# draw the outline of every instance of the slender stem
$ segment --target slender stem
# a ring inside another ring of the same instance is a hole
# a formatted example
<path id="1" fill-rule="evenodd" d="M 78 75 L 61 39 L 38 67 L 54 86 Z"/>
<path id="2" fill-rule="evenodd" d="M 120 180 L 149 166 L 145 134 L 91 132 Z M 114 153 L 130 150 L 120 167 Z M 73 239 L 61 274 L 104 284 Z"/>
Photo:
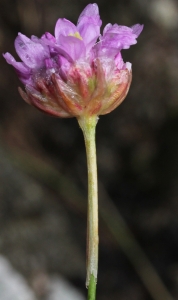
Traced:
<path id="1" fill-rule="evenodd" d="M 95 300 L 96 288 L 97 277 L 98 265 L 98 197 L 97 170 L 96 155 L 95 134 L 95 130 L 97 122 L 97 116 L 86 116 L 78 119 L 79 124 L 83 132 L 84 136 L 86 150 L 88 173 L 88 209 L 87 232 L 87 270 L 86 285 L 88 288 L 88 300 Z"/>
<path id="2" fill-rule="evenodd" d="M 130 261 L 150 295 L 155 300 L 174 300 L 164 283 L 159 276 L 159 275 L 130 230 L 127 224 L 123 219 L 104 188 L 100 183 L 100 195 L 102 196 L 101 215 L 106 225 L 118 244 L 119 249 L 122 249 L 124 253 Z M 49 188 L 55 190 L 57 194 L 59 193 L 69 204 L 75 205 L 80 212 L 83 212 L 85 208 L 83 196 L 72 181 L 67 177 L 63 176 L 55 167 L 51 166 L 47 160 L 40 159 L 15 148 L 11 149 L 11 151 L 1 145 L 3 151 L 5 151 L 12 164 L 17 168 L 43 183 Z M 49 181 L 49 178 L 54 179 Z"/>

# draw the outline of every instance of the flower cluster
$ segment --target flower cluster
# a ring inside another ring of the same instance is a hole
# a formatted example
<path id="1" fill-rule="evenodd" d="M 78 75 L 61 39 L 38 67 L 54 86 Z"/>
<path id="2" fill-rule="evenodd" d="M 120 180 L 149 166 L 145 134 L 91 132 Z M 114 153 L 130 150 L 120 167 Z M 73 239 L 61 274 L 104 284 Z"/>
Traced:
<path id="1" fill-rule="evenodd" d="M 131 64 L 122 62 L 121 49 L 127 49 L 132 45 L 137 43 L 136 39 L 142 31 L 143 26 L 138 24 L 131 27 L 107 24 L 103 31 L 103 35 L 100 34 L 100 29 L 102 22 L 100 18 L 97 4 L 88 4 L 80 15 L 76 26 L 67 19 L 59 19 L 56 24 L 54 36 L 47 32 L 40 39 L 33 35 L 30 39 L 23 34 L 19 33 L 15 41 L 15 49 L 22 62 L 17 62 L 10 53 L 3 54 L 6 61 L 14 67 L 20 80 L 25 86 L 26 93 L 19 87 L 19 91 L 22 97 L 26 102 L 51 115 L 62 117 L 79 117 L 85 115 L 100 115 L 109 113 L 123 101 L 128 91 L 131 81 Z"/>

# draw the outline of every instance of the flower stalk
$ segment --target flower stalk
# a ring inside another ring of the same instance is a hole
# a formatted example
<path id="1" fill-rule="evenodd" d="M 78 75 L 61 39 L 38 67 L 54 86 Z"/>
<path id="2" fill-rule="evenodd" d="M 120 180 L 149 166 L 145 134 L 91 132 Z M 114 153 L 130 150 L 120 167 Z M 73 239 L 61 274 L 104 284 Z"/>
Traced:
<path id="1" fill-rule="evenodd" d="M 97 172 L 96 152 L 95 135 L 95 130 L 98 118 L 95 114 L 94 116 L 84 116 L 78 119 L 79 124 L 83 132 L 85 143 L 87 160 L 88 176 L 88 208 L 87 231 L 87 268 L 86 285 L 88 288 L 88 300 L 95 300 L 96 289 L 98 266 L 98 195 Z"/>

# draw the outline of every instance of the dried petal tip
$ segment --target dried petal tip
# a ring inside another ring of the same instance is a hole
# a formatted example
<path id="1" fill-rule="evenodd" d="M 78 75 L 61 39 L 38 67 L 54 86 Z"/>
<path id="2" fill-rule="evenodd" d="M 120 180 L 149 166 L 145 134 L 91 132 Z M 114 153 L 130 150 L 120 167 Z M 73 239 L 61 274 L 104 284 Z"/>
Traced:
<path id="1" fill-rule="evenodd" d="M 83 115 L 101 115 L 109 113 L 119 105 L 123 101 L 127 94 L 130 86 L 132 76 L 131 65 L 129 62 L 124 63 L 121 54 L 121 49 L 127 49 L 132 45 L 136 44 L 138 37 L 143 29 L 143 25 L 136 24 L 130 27 L 109 24 L 104 27 L 103 35 L 100 34 L 100 28 L 102 24 L 99 14 L 98 6 L 95 4 L 88 4 L 80 15 L 76 25 L 65 19 L 59 19 L 56 24 L 54 36 L 47 32 L 40 38 L 33 36 L 29 38 L 19 32 L 15 42 L 16 51 L 23 62 L 16 62 L 12 55 L 8 53 L 3 55 L 7 62 L 13 66 L 20 80 L 25 86 L 25 92 L 19 87 L 19 93 L 26 102 L 36 107 L 43 112 L 59 117 L 79 117 Z"/>

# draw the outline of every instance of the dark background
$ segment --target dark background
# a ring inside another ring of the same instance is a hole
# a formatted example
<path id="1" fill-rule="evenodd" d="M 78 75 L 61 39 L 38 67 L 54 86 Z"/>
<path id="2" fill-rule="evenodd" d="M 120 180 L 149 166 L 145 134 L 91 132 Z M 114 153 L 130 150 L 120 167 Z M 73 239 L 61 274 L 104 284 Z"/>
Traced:
<path id="1" fill-rule="evenodd" d="M 97 139 L 98 169 L 100 184 L 99 194 L 101 210 L 100 221 L 100 252 L 97 300 L 143 300 L 156 299 L 166 300 L 171 299 L 166 293 L 166 288 L 171 293 L 174 299 L 178 299 L 178 96 L 178 2 L 174 0 L 117 0 L 98 1 L 103 26 L 110 22 L 130 26 L 137 23 L 144 24 L 144 30 L 138 39 L 138 43 L 122 53 L 125 61 L 131 61 L 133 69 L 133 80 L 128 96 L 121 106 L 108 115 L 100 117 L 97 127 Z M 75 119 L 59 119 L 50 117 L 25 104 L 16 90 L 20 83 L 13 69 L 0 56 L 0 214 L 0 253 L 5 255 L 16 269 L 23 274 L 37 294 L 38 299 L 45 299 L 45 284 L 38 284 L 44 273 L 46 277 L 60 273 L 85 294 L 85 260 L 87 177 L 84 143 L 81 131 Z M 84 0 L 0 0 L 0 53 L 9 52 L 17 58 L 14 47 L 14 40 L 19 31 L 28 36 L 34 35 L 40 36 L 46 31 L 53 33 L 57 18 L 64 17 L 76 23 L 80 13 L 89 2 Z M 154 269 L 149 270 L 150 263 L 156 271 L 159 278 L 153 278 Z M 123 219 L 119 218 L 116 211 L 120 213 Z M 130 236 L 128 227 L 134 236 Z"/>

